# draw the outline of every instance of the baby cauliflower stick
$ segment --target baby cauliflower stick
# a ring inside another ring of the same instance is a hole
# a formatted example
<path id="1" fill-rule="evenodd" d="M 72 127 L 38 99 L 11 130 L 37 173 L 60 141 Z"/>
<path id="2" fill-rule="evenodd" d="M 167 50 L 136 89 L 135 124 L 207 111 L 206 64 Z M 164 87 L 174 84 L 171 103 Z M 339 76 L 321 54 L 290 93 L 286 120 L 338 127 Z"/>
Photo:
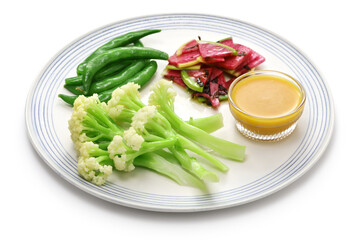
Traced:
<path id="1" fill-rule="evenodd" d="M 193 135 L 179 128 L 185 125 L 187 129 L 191 128 L 200 133 L 203 138 L 214 143 L 223 145 L 230 143 L 230 147 L 226 145 L 225 150 L 231 150 L 236 147 L 240 149 L 236 152 L 243 156 L 244 147 L 238 145 L 215 137 L 205 131 L 182 120 L 175 114 L 173 103 L 176 93 L 173 89 L 170 82 L 161 80 L 153 85 L 153 92 L 149 100 L 150 105 L 143 103 L 140 96 L 138 84 L 129 83 L 113 91 L 111 98 L 107 103 L 101 102 L 96 94 L 90 97 L 79 96 L 74 103 L 73 112 L 69 124 L 69 129 L 78 154 L 78 171 L 83 178 L 95 184 L 100 185 L 104 184 L 113 171 L 131 171 L 138 167 L 146 168 L 166 176 L 181 185 L 193 186 L 201 189 L 205 187 L 204 181 L 219 181 L 217 173 L 204 168 L 196 158 L 188 153 L 187 150 L 208 160 L 214 167 L 223 172 L 228 170 L 227 166 L 202 148 L 196 141 L 206 145 L 197 138 L 192 140 Z M 233 158 L 232 154 L 227 156 Z"/>

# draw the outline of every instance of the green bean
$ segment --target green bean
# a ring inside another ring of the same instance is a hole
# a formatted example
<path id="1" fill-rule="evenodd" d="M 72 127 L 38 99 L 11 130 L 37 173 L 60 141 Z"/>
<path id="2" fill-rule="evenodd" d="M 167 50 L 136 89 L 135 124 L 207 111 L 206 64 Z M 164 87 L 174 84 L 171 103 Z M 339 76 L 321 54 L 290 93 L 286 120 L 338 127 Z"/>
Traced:
<path id="1" fill-rule="evenodd" d="M 86 65 L 85 70 L 82 81 L 85 94 L 88 94 L 95 74 L 103 67 L 108 64 L 119 60 L 140 59 L 157 59 L 168 60 L 168 54 L 159 50 L 145 47 L 139 47 L 133 46 L 135 47 L 124 47 L 112 49 L 97 56 L 90 60 Z"/>
<path id="2" fill-rule="evenodd" d="M 143 30 L 131 32 L 125 34 L 115 38 L 103 45 L 98 48 L 80 64 L 78 66 L 77 71 L 78 75 L 82 75 L 85 69 L 85 67 L 88 61 L 100 54 L 114 48 L 121 47 L 125 46 L 131 43 L 135 42 L 144 37 L 148 35 L 160 32 L 162 30 L 156 29 L 152 29 L 148 30 Z"/>
<path id="3" fill-rule="evenodd" d="M 91 95 L 95 93 L 99 93 L 113 88 L 125 82 L 130 78 L 143 69 L 149 62 L 149 60 L 145 59 L 144 60 L 140 60 L 132 62 L 129 66 L 124 69 L 118 74 L 114 76 L 105 79 L 101 81 L 95 82 L 92 84 L 88 93 L 86 93 L 83 89 L 82 85 L 66 85 L 65 83 L 64 87 L 74 94 L 79 95 Z"/>

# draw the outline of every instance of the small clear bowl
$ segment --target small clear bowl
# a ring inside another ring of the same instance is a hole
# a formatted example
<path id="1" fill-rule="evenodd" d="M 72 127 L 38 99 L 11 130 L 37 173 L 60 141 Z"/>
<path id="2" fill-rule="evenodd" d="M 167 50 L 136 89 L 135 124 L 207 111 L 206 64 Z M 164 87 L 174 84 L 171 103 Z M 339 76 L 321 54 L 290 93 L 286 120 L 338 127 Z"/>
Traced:
<path id="1" fill-rule="evenodd" d="M 300 82 L 287 74 L 278 71 L 268 70 L 260 70 L 256 71 L 253 71 L 243 75 L 234 80 L 229 89 L 229 102 L 230 110 L 236 121 L 236 127 L 243 135 L 253 140 L 269 142 L 279 141 L 290 135 L 296 127 L 297 121 L 301 117 L 306 100 L 306 96 L 305 91 Z M 276 77 L 288 81 L 299 90 L 300 96 L 299 103 L 296 108 L 287 113 L 286 114 L 274 117 L 264 117 L 251 115 L 236 105 L 233 96 L 233 92 L 236 85 L 243 80 L 247 78 L 249 82 L 253 76 Z"/>

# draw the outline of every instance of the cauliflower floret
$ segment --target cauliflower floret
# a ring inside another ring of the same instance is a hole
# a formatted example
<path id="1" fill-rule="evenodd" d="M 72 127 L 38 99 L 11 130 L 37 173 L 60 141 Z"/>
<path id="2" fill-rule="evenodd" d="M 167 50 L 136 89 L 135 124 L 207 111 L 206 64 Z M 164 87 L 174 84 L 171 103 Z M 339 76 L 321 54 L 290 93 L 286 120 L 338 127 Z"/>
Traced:
<path id="1" fill-rule="evenodd" d="M 98 149 L 98 145 L 97 145 L 92 142 L 84 142 L 86 143 L 82 143 L 80 149 L 79 148 L 80 155 L 78 159 L 78 163 L 77 165 L 79 174 L 85 179 L 97 185 L 101 185 L 105 183 L 107 179 L 112 173 L 112 166 L 108 165 L 102 165 L 98 162 L 96 157 L 91 157 L 89 152 Z"/>
<path id="2" fill-rule="evenodd" d="M 75 100 L 72 115 L 69 121 L 68 122 L 68 127 L 70 131 L 71 135 L 71 138 L 75 145 L 75 150 L 79 151 L 81 144 L 86 137 L 82 136 L 83 127 L 82 122 L 87 113 L 87 110 L 91 104 L 95 104 L 99 102 L 98 97 L 95 93 L 94 96 L 90 97 L 86 97 L 82 95 L 80 96 Z"/>
<path id="3" fill-rule="evenodd" d="M 121 86 L 123 87 L 118 88 L 113 91 L 111 99 L 109 100 L 107 104 L 110 108 L 114 107 L 118 105 L 125 105 L 126 108 L 126 103 L 129 102 L 128 99 L 140 99 L 140 94 L 138 90 L 140 87 L 140 85 L 132 83 L 128 83 L 128 84 Z"/>
<path id="4" fill-rule="evenodd" d="M 109 154 L 111 159 L 113 159 L 115 168 L 120 171 L 132 171 L 134 168 L 132 161 L 134 159 L 129 159 L 126 153 L 131 150 L 125 143 L 123 138 L 122 137 L 117 135 L 113 139 L 111 143 L 109 144 L 108 149 Z"/>
<path id="5" fill-rule="evenodd" d="M 174 102 L 175 98 L 177 94 L 175 90 L 173 89 L 172 82 L 164 79 L 162 79 L 158 81 L 151 86 L 151 91 L 153 92 L 150 96 L 148 101 L 149 105 L 159 106 L 158 101 L 162 101 L 158 98 L 161 97 L 162 97 L 165 91 L 166 101 L 170 101 Z"/>
<path id="6" fill-rule="evenodd" d="M 124 132 L 124 139 L 126 143 L 126 145 L 130 147 L 134 150 L 138 151 L 141 147 L 142 143 L 144 142 L 144 138 L 138 134 L 137 134 L 136 130 L 132 127 L 129 128 L 129 129 Z"/>
<path id="7" fill-rule="evenodd" d="M 124 154 L 120 156 L 122 157 L 116 156 L 115 156 L 113 160 L 114 160 L 114 164 L 116 169 L 119 170 L 127 172 L 129 172 L 135 169 L 135 167 L 132 162 L 131 160 L 130 163 L 127 159 L 127 155 L 125 154 Z"/>
<path id="8" fill-rule="evenodd" d="M 111 142 L 108 147 L 109 156 L 113 159 L 115 156 L 119 154 L 120 155 L 124 154 L 127 150 L 127 148 L 128 148 L 124 142 L 122 137 L 120 135 L 116 135 Z"/>
<path id="9" fill-rule="evenodd" d="M 145 125 L 148 121 L 150 119 L 154 118 L 154 117 L 156 113 L 156 107 L 154 106 L 146 106 L 142 108 L 133 116 L 131 126 L 137 130 L 138 131 L 144 131 Z"/>
<path id="10" fill-rule="evenodd" d="M 124 106 L 122 105 L 114 105 L 116 106 L 107 105 L 106 108 L 107 111 L 109 116 L 114 120 L 115 120 L 119 117 L 122 112 L 124 108 Z"/>

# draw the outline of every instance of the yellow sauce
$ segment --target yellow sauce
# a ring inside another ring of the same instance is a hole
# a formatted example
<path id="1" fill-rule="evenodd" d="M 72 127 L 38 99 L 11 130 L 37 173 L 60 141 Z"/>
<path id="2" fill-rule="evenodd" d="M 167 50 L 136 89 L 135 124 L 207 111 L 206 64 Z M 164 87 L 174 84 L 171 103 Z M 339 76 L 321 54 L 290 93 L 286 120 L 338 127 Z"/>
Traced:
<path id="1" fill-rule="evenodd" d="M 230 94 L 231 101 L 230 105 L 230 109 L 235 118 L 247 129 L 255 133 L 265 135 L 272 135 L 283 131 L 290 127 L 301 116 L 303 108 L 302 102 L 304 99 L 303 93 L 296 83 L 278 76 L 262 74 L 264 75 L 257 75 L 249 76 L 237 82 L 232 88 Z"/>
<path id="2" fill-rule="evenodd" d="M 277 76 L 254 76 L 239 82 L 235 87 L 232 93 L 232 98 L 234 99 L 235 105 L 245 112 L 251 115 L 261 117 L 280 117 L 296 109 L 296 107 L 300 104 L 301 98 L 301 94 L 298 88 L 290 82 Z"/>

